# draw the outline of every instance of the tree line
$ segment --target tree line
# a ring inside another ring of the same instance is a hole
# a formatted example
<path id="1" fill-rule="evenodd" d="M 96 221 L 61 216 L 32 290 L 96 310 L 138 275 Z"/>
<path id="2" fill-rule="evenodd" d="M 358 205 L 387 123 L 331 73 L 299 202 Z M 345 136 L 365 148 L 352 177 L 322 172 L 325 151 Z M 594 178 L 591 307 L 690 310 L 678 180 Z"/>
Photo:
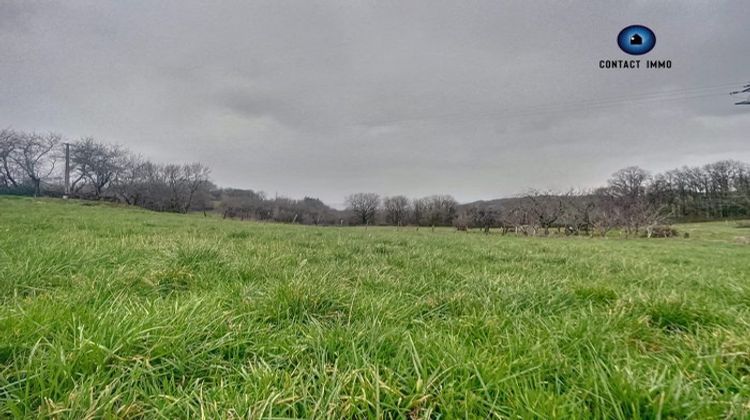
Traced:
<path id="1" fill-rule="evenodd" d="M 552 229 L 570 235 L 605 235 L 613 229 L 621 229 L 626 235 L 673 236 L 675 231 L 664 226 L 674 221 L 743 218 L 750 216 L 750 166 L 742 162 L 725 160 L 698 167 L 685 167 L 654 175 L 639 167 L 628 167 L 615 172 L 604 187 L 586 191 L 557 192 L 532 190 L 513 198 L 459 205 L 451 196 L 439 195 L 411 200 L 403 196 L 382 197 L 372 193 L 351 194 L 347 199 L 348 208 L 356 223 L 365 225 L 374 224 L 430 226 L 454 226 L 460 230 L 479 228 L 486 232 L 495 227 L 506 233 L 510 231 L 526 235 L 549 235 Z"/>
<path id="2" fill-rule="evenodd" d="M 87 137 L 76 140 L 67 140 L 57 133 L 30 133 L 9 129 L 0 130 L 0 194 L 62 197 L 65 193 L 65 144 L 69 144 L 69 189 L 67 193 L 71 198 L 114 201 L 158 211 L 185 213 L 192 211 L 218 211 L 223 217 L 281 222 L 327 225 L 349 223 L 348 213 L 332 209 L 317 198 L 306 197 L 301 200 L 279 197 L 269 198 L 262 192 L 218 187 L 210 181 L 210 168 L 202 163 L 157 163 L 122 147 Z"/>
<path id="3" fill-rule="evenodd" d="M 66 193 L 64 183 L 65 143 L 69 144 L 69 195 L 75 198 L 117 201 L 154 210 L 185 213 L 191 210 L 206 208 L 213 185 L 209 180 L 210 168 L 200 163 L 173 164 L 155 163 L 121 147 L 97 141 L 92 138 L 83 138 L 77 141 L 66 142 L 60 134 L 50 133 L 44 134 L 22 132 L 10 129 L 0 130 L 0 193 L 8 194 L 61 196 Z"/>
<path id="4" fill-rule="evenodd" d="M 227 218 L 321 225 L 455 226 L 459 230 L 477 228 L 487 231 L 493 228 L 526 235 L 548 235 L 552 230 L 577 235 L 604 235 L 615 227 L 629 234 L 653 233 L 657 226 L 675 220 L 707 220 L 750 217 L 750 165 L 741 162 L 726 160 L 700 166 L 680 168 L 653 175 L 642 168 L 630 167 L 615 172 L 603 187 L 594 190 L 558 192 L 532 190 L 512 198 L 464 204 L 459 204 L 451 195 L 436 195 L 413 199 L 400 195 L 383 197 L 374 193 L 354 193 L 346 198 L 347 210 L 335 210 L 316 198 L 308 197 L 298 200 L 282 197 L 268 197 L 262 192 L 243 189 L 219 188 L 210 181 L 210 168 L 201 163 L 157 163 L 127 149 L 88 137 L 70 141 L 55 133 L 34 133 L 5 129 L 0 131 L 0 193 L 8 194 L 62 196 L 66 192 L 64 182 L 65 144 L 69 144 L 70 157 L 68 194 L 74 198 L 115 201 L 159 211 L 186 213 L 190 211 L 215 211 Z"/>

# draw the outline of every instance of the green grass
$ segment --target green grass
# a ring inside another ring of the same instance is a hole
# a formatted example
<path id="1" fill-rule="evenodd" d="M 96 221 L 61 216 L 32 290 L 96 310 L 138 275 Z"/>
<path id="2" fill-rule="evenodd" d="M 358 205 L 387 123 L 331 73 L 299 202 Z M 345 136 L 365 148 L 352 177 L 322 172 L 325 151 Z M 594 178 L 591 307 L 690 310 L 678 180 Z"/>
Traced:
<path id="1" fill-rule="evenodd" d="M 741 240 L 750 234 L 733 222 L 679 226 L 691 238 L 651 239 L 528 238 L 455 232 L 449 229 L 323 228 L 227 221 L 210 217 L 160 214 L 112 205 L 0 197 L 0 417 L 265 417 L 454 417 L 745 418 L 750 416 L 750 246 Z"/>

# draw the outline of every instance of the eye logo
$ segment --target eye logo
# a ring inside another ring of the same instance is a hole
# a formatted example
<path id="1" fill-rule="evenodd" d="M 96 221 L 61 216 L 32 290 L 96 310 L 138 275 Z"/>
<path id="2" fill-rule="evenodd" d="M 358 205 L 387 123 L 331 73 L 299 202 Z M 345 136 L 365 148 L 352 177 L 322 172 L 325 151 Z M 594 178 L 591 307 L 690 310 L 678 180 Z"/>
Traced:
<path id="1" fill-rule="evenodd" d="M 647 27 L 640 25 L 634 25 L 624 28 L 618 35 L 617 40 L 619 47 L 625 52 L 631 55 L 642 55 L 651 51 L 654 47 L 656 43 L 656 37 L 653 31 Z"/>

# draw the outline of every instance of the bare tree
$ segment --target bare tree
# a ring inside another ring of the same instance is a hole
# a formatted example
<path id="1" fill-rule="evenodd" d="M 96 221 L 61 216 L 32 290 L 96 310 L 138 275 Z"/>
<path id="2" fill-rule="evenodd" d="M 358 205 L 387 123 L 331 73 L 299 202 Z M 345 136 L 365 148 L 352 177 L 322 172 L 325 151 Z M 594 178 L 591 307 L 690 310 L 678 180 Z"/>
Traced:
<path id="1" fill-rule="evenodd" d="M 51 133 L 44 135 L 33 133 L 23 134 L 18 136 L 18 142 L 17 146 L 11 154 L 10 158 L 30 181 L 33 187 L 35 197 L 41 193 L 41 183 L 51 175 L 54 170 L 58 156 L 54 153 L 56 148 L 61 142 L 61 136 L 57 134 Z"/>
<path id="2" fill-rule="evenodd" d="M 122 160 L 122 165 L 120 170 L 111 183 L 111 188 L 118 199 L 130 205 L 143 205 L 142 201 L 145 193 L 144 189 L 146 182 L 146 172 L 145 168 L 147 164 L 141 157 L 130 153 L 126 153 Z"/>
<path id="3" fill-rule="evenodd" d="M 738 196 L 736 192 L 739 188 L 739 181 L 746 170 L 740 162 L 729 160 L 724 160 L 705 165 L 702 169 L 709 181 L 707 194 L 707 198 L 710 203 L 710 212 L 715 217 L 722 218 L 729 217 L 732 212 L 733 207 L 736 206 Z"/>
<path id="4" fill-rule="evenodd" d="M 642 228 L 648 225 L 654 224 L 663 219 L 664 208 L 663 204 L 650 202 L 646 194 L 649 182 L 652 178 L 648 172 L 638 167 L 628 167 L 614 173 L 608 182 L 608 193 L 612 198 L 627 236 L 634 234 L 637 235 Z"/>
<path id="5" fill-rule="evenodd" d="M 206 166 L 197 163 L 182 165 L 172 164 L 162 165 L 142 160 L 138 157 L 131 156 L 125 161 L 124 168 L 113 182 L 113 189 L 119 198 L 131 204 L 136 204 L 153 210 L 185 213 L 193 209 L 200 208 L 205 209 L 210 201 L 210 190 L 214 187 L 208 178 L 210 171 Z M 196 198 L 200 198 L 201 204 L 196 207 Z"/>
<path id="6" fill-rule="evenodd" d="M 182 180 L 185 184 L 186 193 L 182 204 L 182 211 L 186 213 L 190 210 L 195 201 L 196 196 L 201 192 L 201 190 L 208 186 L 209 182 L 210 169 L 206 166 L 200 163 L 194 162 L 195 163 L 187 164 L 182 166 Z"/>
<path id="7" fill-rule="evenodd" d="M 413 199 L 411 203 L 412 215 L 412 220 L 415 225 L 419 227 L 427 224 L 426 220 L 427 206 L 426 199 L 422 198 L 417 199 Z"/>
<path id="8" fill-rule="evenodd" d="M 140 182 L 143 206 L 150 209 L 160 211 L 176 211 L 169 205 L 170 193 L 164 170 L 164 165 L 157 164 L 146 160 L 139 169 Z"/>
<path id="9" fill-rule="evenodd" d="M 299 210 L 300 218 L 302 219 L 302 223 L 317 225 L 335 223 L 335 216 L 331 208 L 324 204 L 320 199 L 311 197 L 304 197 L 302 201 L 297 201 L 296 205 Z"/>
<path id="10" fill-rule="evenodd" d="M 71 190 L 77 193 L 89 193 L 95 199 L 100 199 L 105 191 L 124 169 L 128 159 L 125 150 L 115 145 L 110 145 L 97 142 L 92 138 L 88 137 L 73 145 L 71 156 L 72 166 L 75 176 L 71 184 Z"/>
<path id="11" fill-rule="evenodd" d="M 458 202 L 451 195 L 433 195 L 422 199 L 422 203 L 424 204 L 424 218 L 427 224 L 432 227 L 439 226 L 451 226 L 457 213 Z"/>
<path id="12" fill-rule="evenodd" d="M 536 226 L 533 225 L 533 221 L 530 210 L 528 201 L 522 198 L 515 201 L 514 205 L 508 207 L 501 215 L 501 223 L 509 229 L 512 228 L 517 236 L 520 232 L 525 235 L 529 235 L 529 233 L 536 234 Z"/>
<path id="13" fill-rule="evenodd" d="M 645 200 L 639 200 L 625 208 L 622 208 L 623 219 L 626 236 L 633 235 L 638 235 L 641 229 L 652 227 L 664 223 L 669 216 L 664 207 L 658 204 L 651 203 Z"/>
<path id="14" fill-rule="evenodd" d="M 472 217 L 470 213 L 470 209 L 464 209 L 459 211 L 457 215 L 454 219 L 453 226 L 459 231 L 464 231 L 468 232 L 469 228 L 473 227 Z"/>
<path id="15" fill-rule="evenodd" d="M 182 202 L 182 198 L 185 194 L 185 184 L 183 183 L 181 171 L 181 166 L 176 164 L 167 164 L 160 168 L 160 172 L 166 184 L 168 193 L 168 198 L 166 207 L 169 211 L 176 212 L 181 212 L 183 207 L 181 204 Z"/>
<path id="16" fill-rule="evenodd" d="M 593 194 L 585 191 L 578 192 L 572 190 L 561 197 L 564 202 L 564 210 L 563 217 L 566 228 L 566 234 L 572 234 L 579 235 L 582 234 L 590 235 L 593 224 L 593 214 L 597 205 L 597 201 Z"/>
<path id="17" fill-rule="evenodd" d="M 223 213 L 224 218 L 230 217 L 231 218 L 238 217 L 242 220 L 249 219 L 265 220 L 271 218 L 271 212 L 266 202 L 266 197 L 264 193 L 251 190 L 244 190 L 227 188 L 220 190 L 219 202 L 219 206 Z"/>
<path id="18" fill-rule="evenodd" d="M 593 232 L 605 238 L 611 230 L 623 224 L 623 217 L 621 208 L 618 204 L 615 197 L 613 196 L 608 188 L 600 188 L 593 193 L 593 197 L 595 201 L 595 206 L 592 210 L 590 215 Z"/>
<path id="19" fill-rule="evenodd" d="M 19 176 L 17 167 L 12 159 L 15 152 L 19 144 L 19 134 L 10 129 L 3 129 L 0 133 L 0 183 L 6 187 L 17 187 L 18 185 L 17 177 Z"/>
<path id="20" fill-rule="evenodd" d="M 167 207 L 170 211 L 186 213 L 190 210 L 196 193 L 204 186 L 208 184 L 209 169 L 203 165 L 198 163 L 179 165 L 172 164 L 164 165 L 161 170 L 169 192 L 169 198 Z"/>
<path id="21" fill-rule="evenodd" d="M 636 166 L 632 166 L 620 170 L 614 173 L 607 182 L 611 192 L 614 196 L 629 202 L 635 201 L 645 195 L 647 185 L 651 178 L 650 174 L 647 171 Z"/>
<path id="22" fill-rule="evenodd" d="M 491 228 L 497 225 L 500 217 L 498 211 L 485 206 L 472 205 L 460 211 L 454 221 L 454 225 L 460 230 L 464 230 L 466 228 L 481 228 L 484 233 L 489 233 Z"/>
<path id="23" fill-rule="evenodd" d="M 383 208 L 385 215 L 386 222 L 396 226 L 401 226 L 407 223 L 409 212 L 409 201 L 407 197 L 399 195 L 400 196 L 387 197 L 383 199 Z"/>
<path id="24" fill-rule="evenodd" d="M 370 224 L 375 220 L 376 212 L 380 202 L 380 198 L 378 194 L 372 193 L 356 193 L 350 195 L 345 199 L 349 210 L 354 214 L 357 223 L 366 225 Z"/>
<path id="25" fill-rule="evenodd" d="M 561 195 L 550 192 L 541 192 L 536 190 L 532 190 L 523 197 L 522 202 L 528 211 L 534 224 L 543 230 L 545 236 L 549 235 L 549 229 L 554 226 L 556 222 L 560 219 L 564 211 L 563 199 Z"/>
<path id="26" fill-rule="evenodd" d="M 234 218 L 258 220 L 262 221 L 269 220 L 285 223 L 298 223 L 320 225 L 327 225 L 336 224 L 339 219 L 339 212 L 329 207 L 317 198 L 307 197 L 301 200 L 279 197 L 268 199 L 263 192 L 258 192 L 250 190 L 230 189 L 220 189 L 214 191 L 213 195 L 224 218 Z"/>

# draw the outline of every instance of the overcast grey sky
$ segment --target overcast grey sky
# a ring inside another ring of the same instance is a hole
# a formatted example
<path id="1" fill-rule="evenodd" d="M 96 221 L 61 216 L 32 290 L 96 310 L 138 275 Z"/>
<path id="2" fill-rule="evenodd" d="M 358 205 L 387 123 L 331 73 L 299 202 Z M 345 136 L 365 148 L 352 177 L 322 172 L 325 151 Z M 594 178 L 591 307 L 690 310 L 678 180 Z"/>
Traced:
<path id="1" fill-rule="evenodd" d="M 463 201 L 512 195 L 529 187 L 561 189 L 599 185 L 617 168 L 636 164 L 655 171 L 727 158 L 750 161 L 750 107 L 737 107 L 726 93 L 750 79 L 750 6 L 746 0 L 676 1 L 401 1 L 77 1 L 0 0 L 0 126 L 26 130 L 54 130 L 72 138 L 89 135 L 128 147 L 158 161 L 203 161 L 212 167 L 214 181 L 223 186 L 257 189 L 294 197 L 312 195 L 337 206 L 348 193 L 363 191 L 414 196 L 446 192 Z M 616 34 L 625 26 L 637 23 L 647 25 L 657 34 L 657 47 L 643 59 L 672 59 L 671 70 L 599 70 L 598 60 L 629 58 L 616 47 Z"/>

